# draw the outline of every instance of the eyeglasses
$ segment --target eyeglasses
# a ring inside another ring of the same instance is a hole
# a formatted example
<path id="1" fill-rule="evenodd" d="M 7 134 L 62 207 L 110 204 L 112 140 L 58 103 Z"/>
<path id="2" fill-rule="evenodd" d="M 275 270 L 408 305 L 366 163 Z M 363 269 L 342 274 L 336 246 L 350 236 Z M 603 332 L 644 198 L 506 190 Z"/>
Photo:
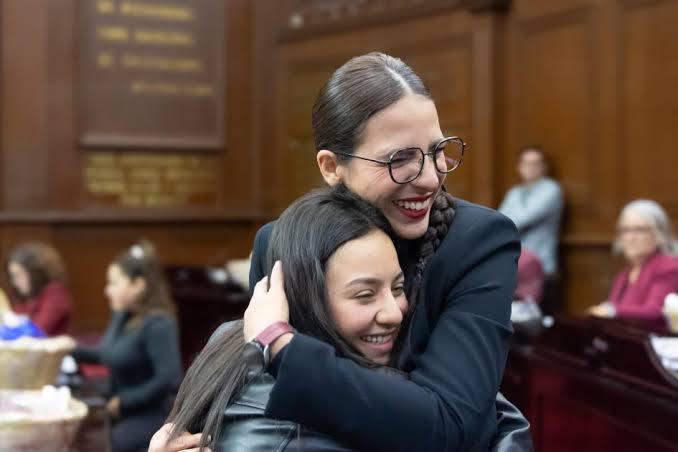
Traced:
<path id="1" fill-rule="evenodd" d="M 360 159 L 388 166 L 390 176 L 395 183 L 400 184 L 406 184 L 418 178 L 422 173 L 426 155 L 430 156 L 434 163 L 436 170 L 440 173 L 446 174 L 451 172 L 458 168 L 462 160 L 466 143 L 460 137 L 450 137 L 442 139 L 430 152 L 425 152 L 421 149 L 415 147 L 398 150 L 393 153 L 387 161 L 367 158 L 348 153 L 334 152 L 335 154 L 347 157 Z"/>
<path id="2" fill-rule="evenodd" d="M 652 232 L 652 228 L 649 226 L 621 226 L 617 228 L 617 232 L 619 236 L 632 234 L 633 235 L 639 235 L 646 234 Z"/>

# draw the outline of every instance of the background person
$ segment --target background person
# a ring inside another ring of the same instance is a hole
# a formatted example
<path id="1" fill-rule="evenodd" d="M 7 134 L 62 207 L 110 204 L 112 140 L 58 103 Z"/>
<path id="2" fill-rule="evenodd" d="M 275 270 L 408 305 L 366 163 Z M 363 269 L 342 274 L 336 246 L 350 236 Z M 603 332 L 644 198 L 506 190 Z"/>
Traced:
<path id="1" fill-rule="evenodd" d="M 65 285 L 65 271 L 63 262 L 57 251 L 52 247 L 44 243 L 36 242 L 28 242 L 16 246 L 10 253 L 6 268 L 12 291 L 13 299 L 13 310 L 18 314 L 24 314 L 48 336 L 56 336 L 70 333 L 72 314 L 72 295 Z"/>
<path id="2" fill-rule="evenodd" d="M 110 370 L 111 385 L 106 408 L 113 420 L 111 439 L 113 452 L 128 452 L 145 451 L 154 431 L 160 427 L 168 414 L 181 379 L 181 364 L 177 326 L 174 316 L 174 307 L 160 266 L 150 243 L 140 242 L 118 256 L 108 267 L 105 294 L 109 301 L 113 315 L 100 346 L 95 348 L 77 348 L 72 355 L 79 361 L 105 364 Z"/>
<path id="3" fill-rule="evenodd" d="M 630 202 L 622 210 L 617 223 L 617 237 L 613 247 L 614 253 L 623 255 L 628 265 L 615 278 L 608 300 L 589 309 L 590 314 L 601 317 L 623 317 L 656 320 L 661 320 L 664 300 L 669 293 L 678 291 L 678 259 L 675 255 L 678 251 L 678 246 L 672 234 L 671 226 L 665 211 L 654 201 L 641 199 Z"/>

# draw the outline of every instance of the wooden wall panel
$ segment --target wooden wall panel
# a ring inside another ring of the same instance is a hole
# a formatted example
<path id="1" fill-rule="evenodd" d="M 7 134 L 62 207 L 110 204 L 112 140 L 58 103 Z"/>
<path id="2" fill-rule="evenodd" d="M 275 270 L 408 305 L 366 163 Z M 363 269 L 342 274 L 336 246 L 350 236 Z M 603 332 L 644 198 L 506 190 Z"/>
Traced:
<path id="1" fill-rule="evenodd" d="M 509 136 L 507 153 L 515 156 L 521 147 L 530 144 L 540 144 L 552 156 L 556 175 L 560 179 L 567 194 L 569 230 L 586 230 L 586 225 L 579 225 L 578 219 L 591 220 L 591 216 L 596 214 L 595 204 L 597 192 L 598 154 L 596 150 L 596 130 L 594 121 L 596 88 L 594 55 L 592 43 L 593 32 L 592 13 L 591 8 L 565 9 L 543 15 L 517 20 L 514 26 L 515 34 L 510 60 L 510 85 L 508 89 L 514 102 L 507 117 Z M 515 179 L 515 166 L 507 166 L 508 178 Z"/>
<path id="2" fill-rule="evenodd" d="M 629 199 L 642 197 L 654 199 L 670 210 L 673 217 L 678 219 L 678 191 L 675 184 L 678 165 L 678 92 L 678 28 L 675 23 L 678 16 L 678 1 L 637 2 L 622 2 L 621 21 L 620 89 L 621 98 L 620 125 L 621 145 L 618 153 L 624 164 L 621 176 L 626 182 L 625 193 Z"/>

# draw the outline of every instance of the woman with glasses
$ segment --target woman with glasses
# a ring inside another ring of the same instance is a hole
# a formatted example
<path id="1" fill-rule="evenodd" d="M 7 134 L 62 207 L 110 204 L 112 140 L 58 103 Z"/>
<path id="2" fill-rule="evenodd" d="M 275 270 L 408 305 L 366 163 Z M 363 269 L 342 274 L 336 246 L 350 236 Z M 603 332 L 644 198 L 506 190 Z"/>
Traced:
<path id="1" fill-rule="evenodd" d="M 613 246 L 614 254 L 622 254 L 629 265 L 616 276 L 608 300 L 589 309 L 592 315 L 602 317 L 623 317 L 656 320 L 661 320 L 664 300 L 669 293 L 678 292 L 678 260 L 675 256 L 678 252 L 678 245 L 672 235 L 670 222 L 665 212 L 659 204 L 650 200 L 635 200 L 626 205 L 622 210 L 617 223 L 617 237 Z"/>
<path id="2" fill-rule="evenodd" d="M 409 309 L 396 344 L 398 369 L 408 374 L 408 379 L 367 368 L 340 356 L 332 346 L 308 335 L 275 327 L 289 320 L 287 300 L 264 291 L 253 296 L 244 318 L 244 339 L 261 346 L 263 367 L 277 378 L 266 407 L 266 416 L 295 422 L 323 432 L 357 450 L 382 451 L 532 450 L 528 427 L 520 413 L 497 395 L 511 338 L 510 307 L 516 283 L 516 268 L 520 247 L 517 231 L 511 221 L 495 211 L 454 198 L 442 188 L 446 175 L 458 167 L 464 152 L 464 141 L 443 135 L 434 102 L 421 79 L 401 60 L 377 52 L 351 59 L 333 73 L 315 101 L 312 119 L 317 164 L 328 186 L 344 186 L 379 209 L 390 223 L 404 276 Z M 251 287 L 264 275 L 264 260 L 272 227 L 269 223 L 257 233 L 250 276 Z M 168 446 L 165 451 L 190 447 L 191 437 L 186 434 L 179 447 Z"/>

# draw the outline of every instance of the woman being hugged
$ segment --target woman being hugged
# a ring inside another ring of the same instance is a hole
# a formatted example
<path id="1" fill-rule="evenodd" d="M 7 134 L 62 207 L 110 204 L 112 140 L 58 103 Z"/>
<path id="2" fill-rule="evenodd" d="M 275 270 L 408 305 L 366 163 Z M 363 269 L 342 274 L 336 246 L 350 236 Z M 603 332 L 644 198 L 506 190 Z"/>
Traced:
<path id="1" fill-rule="evenodd" d="M 77 348 L 72 355 L 79 361 L 105 364 L 110 370 L 111 385 L 106 408 L 113 419 L 111 438 L 113 452 L 135 452 L 145 449 L 153 433 L 162 423 L 168 414 L 181 378 L 181 367 L 177 325 L 174 316 L 174 308 L 161 267 L 149 242 L 141 241 L 119 255 L 108 267 L 105 292 L 113 314 L 99 348 Z"/>
<path id="2" fill-rule="evenodd" d="M 393 355 L 393 346 L 408 305 L 404 292 L 404 279 L 393 243 L 387 234 L 388 224 L 378 210 L 348 192 L 322 189 L 310 193 L 293 203 L 281 216 L 273 230 L 266 267 L 271 274 L 270 291 L 265 280 L 256 285 L 253 297 L 270 296 L 288 298 L 290 323 L 297 331 L 333 347 L 338 355 L 364 368 L 394 373 L 386 367 Z M 180 431 L 202 431 L 204 440 L 201 446 L 209 445 L 216 451 L 302 450 L 347 451 L 344 446 L 326 436 L 294 423 L 265 418 L 264 411 L 275 380 L 269 373 L 248 371 L 261 370 L 258 349 L 244 342 L 242 320 L 225 325 L 216 333 L 188 370 L 169 419 L 174 425 L 174 438 Z M 302 240 L 306 246 L 297 246 Z"/>

